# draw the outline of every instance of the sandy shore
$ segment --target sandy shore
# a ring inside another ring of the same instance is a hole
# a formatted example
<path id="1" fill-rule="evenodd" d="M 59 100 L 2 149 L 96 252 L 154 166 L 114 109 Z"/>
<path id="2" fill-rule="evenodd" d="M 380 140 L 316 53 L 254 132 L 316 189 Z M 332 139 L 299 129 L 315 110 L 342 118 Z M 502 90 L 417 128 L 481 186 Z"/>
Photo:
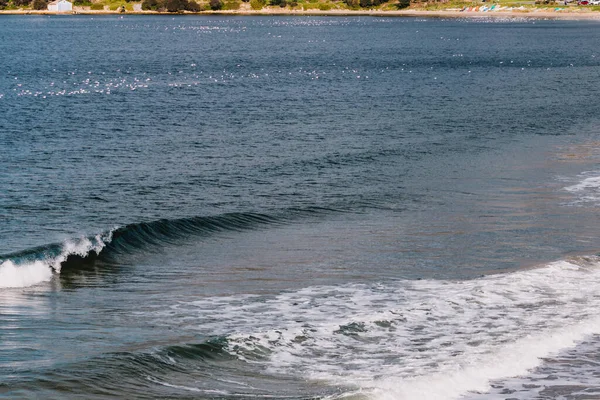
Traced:
<path id="1" fill-rule="evenodd" d="M 553 19 L 584 20 L 600 20 L 600 12 L 576 8 L 567 7 L 558 11 L 550 7 L 546 9 L 532 9 L 505 11 L 491 11 L 485 12 L 448 10 L 432 11 L 411 9 L 407 10 L 388 11 L 370 10 L 306 10 L 284 9 L 277 7 L 270 7 L 259 10 L 204 11 L 199 13 L 184 13 L 183 15 L 280 15 L 284 16 L 288 15 L 331 16 L 365 16 L 414 17 L 453 18 L 530 18 Z M 103 10 L 97 11 L 80 9 L 68 14 L 97 15 L 182 15 L 176 13 L 161 13 L 150 11 L 129 11 L 125 13 Z M 0 15 L 56 15 L 56 12 L 28 10 L 0 10 Z"/>

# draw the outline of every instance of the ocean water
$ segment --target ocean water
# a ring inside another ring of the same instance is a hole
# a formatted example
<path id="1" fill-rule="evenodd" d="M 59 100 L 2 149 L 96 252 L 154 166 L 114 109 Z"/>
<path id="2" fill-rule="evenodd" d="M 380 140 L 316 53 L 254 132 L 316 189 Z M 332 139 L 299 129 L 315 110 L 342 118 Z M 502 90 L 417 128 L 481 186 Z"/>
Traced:
<path id="1" fill-rule="evenodd" d="M 6 16 L 0 17 L 0 398 L 9 399 L 417 399 L 600 399 L 600 225 L 600 101 L 600 27 L 597 22 L 518 19 L 440 19 L 348 17 Z"/>

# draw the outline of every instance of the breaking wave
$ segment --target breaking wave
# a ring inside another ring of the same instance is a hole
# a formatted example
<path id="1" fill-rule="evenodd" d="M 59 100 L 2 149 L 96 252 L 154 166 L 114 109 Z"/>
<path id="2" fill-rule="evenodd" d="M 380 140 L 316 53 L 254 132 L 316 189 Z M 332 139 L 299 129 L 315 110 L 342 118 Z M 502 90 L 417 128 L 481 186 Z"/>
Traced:
<path id="1" fill-rule="evenodd" d="M 489 276 L 469 281 L 395 281 L 369 285 L 355 285 L 310 287 L 272 297 L 258 296 L 209 298 L 178 304 L 154 315 L 155 323 L 166 320 L 203 331 L 220 333 L 227 332 L 227 350 L 245 362 L 262 365 L 273 375 L 297 376 L 314 381 L 327 382 L 336 387 L 357 388 L 344 394 L 377 400 L 398 399 L 458 399 L 468 394 L 485 393 L 493 387 L 503 387 L 502 379 L 527 375 L 547 358 L 574 346 L 592 335 L 600 333 L 600 319 L 596 313 L 600 300 L 595 289 L 600 281 L 600 260 L 596 256 L 559 261 L 537 269 Z"/>
<path id="2" fill-rule="evenodd" d="M 120 391 L 135 393 L 143 385 L 151 398 L 163 398 L 165 387 L 174 390 L 183 398 L 200 395 L 215 398 L 283 398 L 364 399 L 378 400 L 399 399 L 429 399 L 434 400 L 473 399 L 495 390 L 500 393 L 510 384 L 508 378 L 515 377 L 523 388 L 535 384 L 535 369 L 551 358 L 600 333 L 600 319 L 597 314 L 600 301 L 596 288 L 600 285 L 600 257 L 590 256 L 557 261 L 538 268 L 462 281 L 438 280 L 397 281 L 331 286 L 312 286 L 277 294 L 204 297 L 167 304 L 161 302 L 134 314 L 156 328 L 177 326 L 184 341 L 170 344 L 149 344 L 146 348 L 108 354 L 74 365 L 66 372 L 81 391 L 100 387 L 106 391 L 118 385 Z M 279 379 L 286 379 L 286 385 L 295 384 L 290 391 L 273 392 Z M 516 399 L 537 398 L 524 390 Z M 309 392 L 312 382 L 323 382 L 328 385 L 312 385 L 319 391 Z M 581 379 L 575 370 L 567 379 Z M 118 376 L 119 380 L 105 380 L 98 377 Z M 300 398 L 298 393 L 311 394 Z M 561 384 L 551 381 L 548 386 Z"/>
<path id="3" fill-rule="evenodd" d="M 51 280 L 54 274 L 58 274 L 66 263 L 73 259 L 82 259 L 99 254 L 111 240 L 112 236 L 112 230 L 106 233 L 97 235 L 91 238 L 83 238 L 76 240 L 69 240 L 60 245 L 51 245 L 44 247 L 30 250 L 7 257 L 4 261 L 0 260 L 0 288 L 15 288 L 33 286 Z"/>
<path id="4" fill-rule="evenodd" d="M 596 205 L 600 204 L 600 177 L 598 171 L 591 171 L 582 174 L 578 183 L 563 188 L 575 196 L 573 204 L 582 205 Z"/>
<path id="5" fill-rule="evenodd" d="M 99 257 L 105 260 L 115 260 L 121 255 L 168 245 L 177 245 L 191 238 L 206 237 L 225 232 L 236 232 L 289 223 L 298 218 L 339 211 L 339 210 L 313 207 L 305 209 L 289 209 L 279 214 L 271 215 L 256 213 L 230 213 L 214 216 L 186 218 L 170 220 L 164 219 L 127 225 L 90 237 L 68 240 L 61 244 L 51 244 L 15 253 L 0 256 L 0 288 L 16 288 L 32 286 L 49 281 L 64 269 L 77 269 L 84 263 L 92 261 Z"/>

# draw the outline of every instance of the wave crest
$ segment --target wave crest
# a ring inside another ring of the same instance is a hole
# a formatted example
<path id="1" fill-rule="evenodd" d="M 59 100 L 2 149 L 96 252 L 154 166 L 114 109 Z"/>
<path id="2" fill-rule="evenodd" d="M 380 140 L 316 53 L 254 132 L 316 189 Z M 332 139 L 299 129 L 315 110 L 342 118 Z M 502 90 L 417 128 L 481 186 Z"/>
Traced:
<path id="1" fill-rule="evenodd" d="M 4 261 L 0 261 L 0 288 L 19 288 L 33 286 L 45 282 L 50 281 L 55 274 L 59 274 L 63 265 L 72 257 L 86 258 L 92 254 L 98 255 L 112 239 L 112 230 L 104 234 L 100 234 L 90 238 L 85 237 L 77 240 L 69 240 L 60 245 L 51 245 L 41 248 L 24 252 Z"/>
<path id="2" fill-rule="evenodd" d="M 164 219 L 121 226 L 95 236 L 66 241 L 61 244 L 52 244 L 2 256 L 0 256 L 0 288 L 15 288 L 32 286 L 50 280 L 64 268 L 77 269 L 87 261 L 93 260 L 102 253 L 104 260 L 114 260 L 124 254 L 133 254 L 141 250 L 146 251 L 166 245 L 177 245 L 191 238 L 205 237 L 225 232 L 239 232 L 289 223 L 298 218 L 315 216 L 320 214 L 337 212 L 341 210 L 313 207 L 302 209 L 287 209 L 272 215 L 257 213 L 228 213 L 212 216 L 201 216 L 170 220 Z"/>

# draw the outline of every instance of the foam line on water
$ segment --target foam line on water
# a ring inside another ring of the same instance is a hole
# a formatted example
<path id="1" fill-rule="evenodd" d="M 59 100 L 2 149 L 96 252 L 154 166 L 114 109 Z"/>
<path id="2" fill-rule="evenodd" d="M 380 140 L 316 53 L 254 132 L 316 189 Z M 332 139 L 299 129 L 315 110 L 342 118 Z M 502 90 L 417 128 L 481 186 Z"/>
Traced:
<path id="1" fill-rule="evenodd" d="M 600 332 L 600 318 L 595 318 L 574 325 L 546 332 L 542 334 L 530 335 L 513 343 L 502 346 L 482 359 L 474 361 L 463 367 L 456 368 L 456 370 L 437 373 L 399 381 L 392 378 L 387 378 L 377 382 L 372 397 L 378 400 L 397 400 L 426 398 L 430 400 L 444 400 L 459 399 L 467 392 L 488 392 L 492 381 L 505 378 L 524 375 L 541 364 L 543 358 L 572 347 L 589 335 Z"/>
<path id="2" fill-rule="evenodd" d="M 543 358 L 575 345 L 589 335 L 600 332 L 600 321 L 597 316 L 600 299 L 596 289 L 600 284 L 600 262 L 595 256 L 554 262 L 541 268 L 491 276 L 468 281 L 391 281 L 378 284 L 310 287 L 273 296 L 240 296 L 209 298 L 175 304 L 168 308 L 151 311 L 154 323 L 177 324 L 205 335 L 223 335 L 227 337 L 228 351 L 247 363 L 260 364 L 272 374 L 286 374 L 347 387 L 376 400 L 426 398 L 444 400 L 455 399 L 470 392 L 488 390 L 492 381 L 526 373 L 540 364 Z"/>
<path id="3" fill-rule="evenodd" d="M 595 189 L 600 188 L 600 176 L 589 177 L 584 179 L 580 182 L 574 185 L 569 186 L 564 188 L 566 190 L 572 192 L 579 192 L 588 189 Z"/>
<path id="4" fill-rule="evenodd" d="M 592 171 L 584 173 L 580 177 L 581 180 L 578 183 L 562 188 L 576 197 L 574 204 L 584 204 L 588 203 L 598 204 L 600 201 L 600 176 L 598 171 Z"/>

